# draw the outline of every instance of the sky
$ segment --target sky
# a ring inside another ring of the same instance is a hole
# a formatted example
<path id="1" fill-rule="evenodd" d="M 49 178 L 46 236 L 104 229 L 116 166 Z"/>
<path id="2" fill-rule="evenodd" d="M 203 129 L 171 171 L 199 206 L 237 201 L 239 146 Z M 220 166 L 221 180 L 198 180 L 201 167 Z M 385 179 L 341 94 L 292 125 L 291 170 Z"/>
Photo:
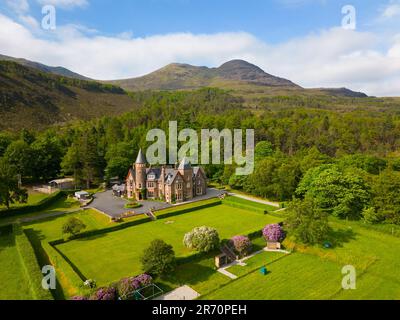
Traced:
<path id="1" fill-rule="evenodd" d="M 400 0 L 227 0 L 15 0 L 0 0 L 0 54 L 29 59 L 53 66 L 62 66 L 94 79 L 107 80 L 141 76 L 174 62 L 212 67 L 216 67 L 232 59 L 244 59 L 259 66 L 269 73 L 289 79 L 304 87 L 345 87 L 377 96 L 400 96 Z M 48 11 L 42 12 L 49 4 L 55 8 L 55 28 L 49 28 Z"/>

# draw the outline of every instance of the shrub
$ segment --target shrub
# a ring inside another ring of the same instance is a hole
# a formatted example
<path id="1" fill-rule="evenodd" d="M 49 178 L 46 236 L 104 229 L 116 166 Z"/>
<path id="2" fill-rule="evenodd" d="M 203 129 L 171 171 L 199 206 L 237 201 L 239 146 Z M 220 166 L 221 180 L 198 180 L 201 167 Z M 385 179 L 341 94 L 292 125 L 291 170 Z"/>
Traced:
<path id="1" fill-rule="evenodd" d="M 125 278 L 121 280 L 118 284 L 118 290 L 119 296 L 123 299 L 127 298 L 134 294 L 135 291 L 143 287 L 150 285 L 153 281 L 152 277 L 146 274 L 143 274 L 136 277 Z"/>
<path id="2" fill-rule="evenodd" d="M 127 203 L 124 207 L 127 209 L 134 209 L 142 207 L 142 204 L 135 202 L 129 202 L 131 203 Z"/>
<path id="3" fill-rule="evenodd" d="M 327 239 L 331 231 L 332 231 L 329 225 L 328 216 L 327 212 L 318 207 L 312 198 L 307 198 L 302 201 L 297 199 L 292 202 L 288 210 L 288 217 L 285 224 L 291 236 L 292 236 L 298 241 L 305 244 L 315 244 Z"/>
<path id="4" fill-rule="evenodd" d="M 266 240 L 266 241 L 277 242 L 283 241 L 285 237 L 285 233 L 283 231 L 282 227 L 278 224 L 269 224 L 271 225 L 267 225 L 263 230 L 263 235 Z"/>
<path id="5" fill-rule="evenodd" d="M 162 276 L 174 270 L 176 263 L 175 254 L 172 246 L 167 244 L 162 240 L 157 239 L 152 241 L 149 247 L 145 249 L 141 258 L 143 269 L 146 273 L 158 276 Z"/>
<path id="6" fill-rule="evenodd" d="M 88 298 L 84 296 L 75 296 L 71 298 L 71 300 L 78 301 L 84 301 L 88 300 Z"/>
<path id="7" fill-rule="evenodd" d="M 237 253 L 241 256 L 245 256 L 251 252 L 252 247 L 252 243 L 248 237 L 244 236 L 236 236 L 231 239 L 231 242 L 233 246 Z"/>
<path id="8" fill-rule="evenodd" d="M 117 292 L 116 288 L 112 287 L 104 287 L 106 288 L 101 288 L 96 291 L 90 298 L 90 300 L 106 300 L 110 301 L 117 300 Z"/>
<path id="9" fill-rule="evenodd" d="M 79 219 L 75 217 L 70 217 L 67 222 L 63 225 L 62 230 L 63 234 L 69 234 L 73 236 L 77 235 L 78 234 L 87 227 L 86 226 L 80 219 Z"/>
<path id="10" fill-rule="evenodd" d="M 209 252 L 214 249 L 216 249 L 219 245 L 220 241 L 218 233 L 216 229 L 204 226 L 200 227 L 194 229 L 190 232 L 185 235 L 183 241 L 185 246 L 191 249 L 194 249 L 200 252 Z"/>

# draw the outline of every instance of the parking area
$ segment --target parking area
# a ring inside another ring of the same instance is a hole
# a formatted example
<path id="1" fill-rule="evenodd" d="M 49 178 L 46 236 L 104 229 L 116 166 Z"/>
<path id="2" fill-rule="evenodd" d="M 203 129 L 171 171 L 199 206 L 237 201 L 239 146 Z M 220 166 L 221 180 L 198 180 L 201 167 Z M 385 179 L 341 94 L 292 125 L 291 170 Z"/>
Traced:
<path id="1" fill-rule="evenodd" d="M 87 208 L 93 208 L 98 210 L 106 214 L 111 217 L 118 217 L 128 212 L 132 211 L 132 209 L 126 209 L 125 206 L 127 204 L 127 200 L 114 196 L 112 190 L 107 190 L 107 191 L 95 194 L 93 202 Z M 156 201 L 140 201 L 142 207 L 133 210 L 137 214 L 143 214 L 147 213 L 151 211 L 164 209 L 172 207 L 173 205 L 167 203 Z M 208 189 L 207 194 L 202 196 L 197 197 L 190 201 L 185 203 L 195 202 L 212 198 L 217 197 L 224 192 L 219 190 L 213 189 Z M 177 204 L 173 206 L 177 206 L 181 204 Z"/>
<path id="2" fill-rule="evenodd" d="M 94 201 L 87 207 L 96 209 L 106 214 L 111 217 L 118 217 L 128 212 L 132 211 L 132 209 L 126 209 L 125 206 L 128 203 L 125 199 L 114 196 L 111 190 L 107 190 L 107 191 L 95 194 L 94 197 Z M 168 204 L 160 202 L 152 201 L 141 201 L 142 207 L 133 210 L 138 214 L 148 213 L 152 209 L 158 210 L 170 207 L 172 206 Z"/>

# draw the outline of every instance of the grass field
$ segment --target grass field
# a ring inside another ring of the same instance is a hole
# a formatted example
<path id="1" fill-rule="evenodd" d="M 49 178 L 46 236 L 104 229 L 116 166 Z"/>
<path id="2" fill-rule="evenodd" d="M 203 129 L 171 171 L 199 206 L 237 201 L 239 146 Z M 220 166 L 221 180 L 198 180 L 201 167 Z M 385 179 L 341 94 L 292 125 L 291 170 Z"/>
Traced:
<path id="1" fill-rule="evenodd" d="M 95 279 L 100 284 L 106 284 L 118 280 L 123 277 L 137 274 L 141 272 L 140 257 L 144 249 L 149 245 L 151 241 L 158 238 L 162 239 L 173 246 L 177 256 L 186 256 L 192 253 L 183 246 L 183 235 L 195 227 L 204 225 L 216 228 L 222 238 L 229 238 L 235 235 L 248 233 L 264 226 L 269 223 L 278 222 L 278 218 L 262 215 L 253 212 L 222 205 L 199 210 L 173 217 L 143 224 L 123 230 L 102 235 L 73 241 L 57 246 L 87 278 Z"/>
<path id="2" fill-rule="evenodd" d="M 31 218 L 45 214 L 52 214 L 62 212 L 67 212 L 76 210 L 80 208 L 80 203 L 73 199 L 67 199 L 67 197 L 62 197 L 53 203 L 49 205 L 46 209 L 39 211 L 34 212 L 20 215 L 14 217 L 0 218 L 0 226 L 9 224 L 14 223 L 21 219 L 27 218 Z"/>
<path id="3" fill-rule="evenodd" d="M 0 284 L 1 282 L 0 291 L 0 300 L 32 300 L 32 295 L 28 283 L 25 278 L 20 259 L 15 243 L 14 234 L 0 235 Z"/>
<path id="4" fill-rule="evenodd" d="M 278 207 L 276 207 L 257 202 L 247 200 L 242 198 L 230 196 L 231 197 L 227 197 L 226 200 L 228 202 L 235 203 L 240 205 L 249 206 L 259 209 L 270 211 L 275 211 L 281 209 Z"/>
<path id="5" fill-rule="evenodd" d="M 214 265 L 214 255 L 204 256 L 178 266 L 176 271 L 167 278 L 158 282 L 166 292 L 182 285 L 188 285 L 201 294 L 201 299 L 249 299 L 268 300 L 291 299 L 400 299 L 400 239 L 397 228 L 388 225 L 372 226 L 357 222 L 349 222 L 330 218 L 333 229 L 334 249 L 325 249 L 320 246 L 310 247 L 301 246 L 288 239 L 283 244 L 290 249 L 295 249 L 291 255 L 271 252 L 264 252 L 246 260 L 246 266 L 233 266 L 227 270 L 238 276 L 238 280 L 233 280 L 217 272 Z M 221 239 L 240 234 L 246 234 L 261 228 L 266 224 L 279 222 L 280 218 L 222 204 L 130 227 L 120 230 L 67 242 L 56 247 L 84 277 L 96 280 L 99 286 L 106 285 L 127 276 L 132 276 L 141 272 L 140 256 L 143 250 L 153 239 L 160 238 L 172 245 L 178 257 L 188 256 L 192 253 L 183 246 L 182 240 L 185 233 L 197 226 L 207 225 L 218 229 Z M 30 299 L 29 288 L 24 288 L 19 281 L 24 278 L 12 238 L 3 236 L 0 240 L 0 280 L 4 288 L 0 289 L 0 299 Z M 61 227 L 68 217 L 75 216 L 81 219 L 87 226 L 86 231 L 105 228 L 115 225 L 105 216 L 94 210 L 88 210 L 24 225 L 25 230 L 39 241 L 45 242 L 62 238 Z M 357 272 L 357 290 L 343 290 L 341 284 L 343 276 L 341 271 L 344 265 L 353 265 Z M 70 288 L 67 279 L 61 279 L 65 298 L 69 297 Z M 255 250 L 260 250 L 266 243 L 261 237 L 253 240 Z M 266 276 L 261 275 L 259 269 L 265 265 L 269 272 Z M 167 209 L 164 213 L 172 212 L 183 207 Z M 72 269 L 62 276 L 71 275 Z M 139 218 L 126 219 L 125 223 Z M 191 203 L 188 208 L 199 205 Z"/>
<path id="6" fill-rule="evenodd" d="M 295 253 L 267 264 L 269 273 L 266 277 L 261 275 L 258 268 L 265 265 L 262 256 L 258 256 L 249 261 L 256 270 L 232 282 L 218 290 L 202 297 L 204 299 L 254 299 L 265 300 L 288 299 L 351 299 L 382 299 L 386 300 L 400 299 L 400 277 L 398 271 L 400 267 L 400 238 L 364 227 L 361 223 L 332 220 L 332 225 L 343 241 L 336 248 L 329 250 L 316 247 L 312 248 L 298 247 Z M 357 290 L 342 290 L 341 283 L 343 276 L 341 272 L 343 267 L 348 264 L 355 266 L 357 273 Z M 229 271 L 239 276 L 246 274 L 245 269 L 237 266 L 229 269 Z"/>
<path id="7" fill-rule="evenodd" d="M 30 231 L 35 233 L 37 237 L 41 240 L 51 241 L 63 238 L 62 229 L 63 224 L 70 218 L 73 217 L 79 218 L 86 226 L 86 229 L 83 231 L 88 231 L 97 229 L 101 229 L 107 227 L 111 225 L 110 218 L 92 209 L 87 210 L 83 210 L 78 212 L 56 217 L 37 222 L 24 225 L 24 229 L 30 230 Z"/>
<path id="8" fill-rule="evenodd" d="M 27 203 L 15 203 L 10 206 L 10 208 L 16 208 L 28 205 L 32 205 L 36 204 L 45 199 L 49 196 L 49 195 L 29 190 L 28 192 L 28 196 Z M 6 208 L 6 206 L 2 205 L 0 205 L 0 210 L 5 210 Z"/>

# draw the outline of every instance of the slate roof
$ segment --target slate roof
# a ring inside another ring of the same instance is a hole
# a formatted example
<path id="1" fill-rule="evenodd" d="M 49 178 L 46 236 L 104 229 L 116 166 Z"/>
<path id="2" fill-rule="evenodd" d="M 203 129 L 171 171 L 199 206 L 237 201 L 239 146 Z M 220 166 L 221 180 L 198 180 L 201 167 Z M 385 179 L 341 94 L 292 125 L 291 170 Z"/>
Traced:
<path id="1" fill-rule="evenodd" d="M 138 164 L 146 164 L 147 162 L 146 158 L 141 149 L 140 150 L 138 156 L 135 163 Z"/>

